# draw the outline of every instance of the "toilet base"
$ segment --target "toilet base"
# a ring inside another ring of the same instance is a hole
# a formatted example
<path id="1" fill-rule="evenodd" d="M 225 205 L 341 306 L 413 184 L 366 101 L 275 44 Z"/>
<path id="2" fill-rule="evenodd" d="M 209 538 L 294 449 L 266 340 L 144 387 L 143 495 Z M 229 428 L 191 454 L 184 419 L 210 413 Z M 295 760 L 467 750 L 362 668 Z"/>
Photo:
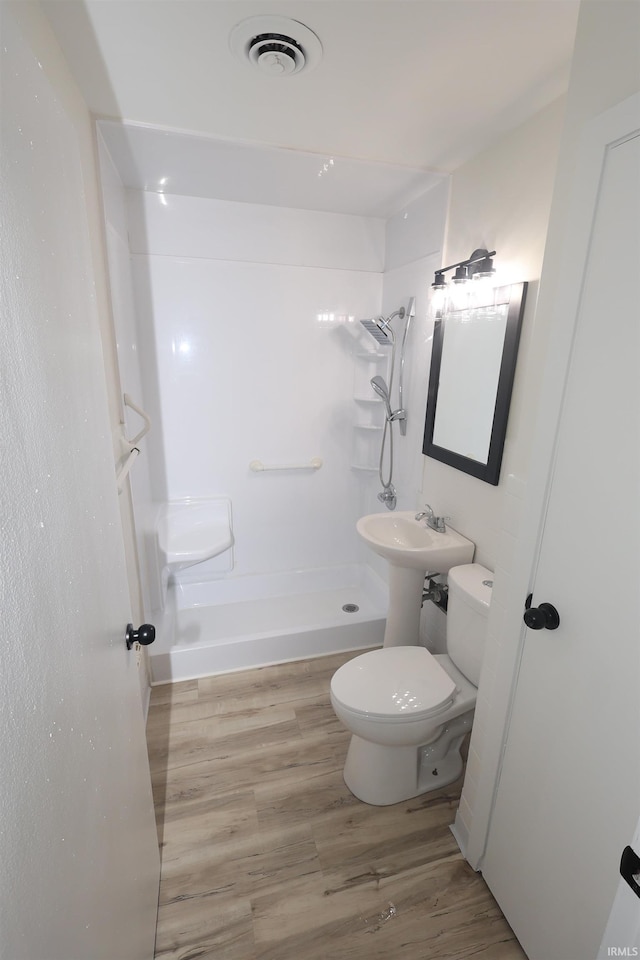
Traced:
<path id="1" fill-rule="evenodd" d="M 460 748 L 466 734 L 471 731 L 473 715 L 473 710 L 453 719 L 444 725 L 438 738 L 425 746 L 386 746 L 367 741 L 355 735 L 351 738 L 344 769 L 344 781 L 351 793 L 363 802 L 377 806 L 392 805 L 443 787 L 455 781 L 462 774 L 463 766 Z"/>

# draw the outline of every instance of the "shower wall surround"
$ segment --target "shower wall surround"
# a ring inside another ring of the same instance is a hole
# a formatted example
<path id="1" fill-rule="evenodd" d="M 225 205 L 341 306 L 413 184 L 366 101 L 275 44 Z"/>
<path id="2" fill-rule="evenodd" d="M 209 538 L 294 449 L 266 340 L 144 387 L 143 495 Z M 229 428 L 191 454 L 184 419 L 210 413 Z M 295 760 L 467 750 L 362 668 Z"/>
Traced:
<path id="1" fill-rule="evenodd" d="M 350 317 L 371 316 L 381 304 L 385 223 L 358 218 L 196 198 L 133 193 L 129 195 L 129 228 L 145 401 L 158 428 L 148 442 L 154 501 L 217 495 L 230 497 L 233 507 L 235 576 L 357 562 L 358 548 L 353 521 L 358 509 L 359 486 L 350 469 L 353 380 L 352 346 L 339 327 Z M 320 471 L 251 472 L 249 462 L 258 459 L 267 464 L 306 463 L 316 456 L 324 461 Z M 206 578 L 208 572 L 203 565 L 182 576 Z"/>

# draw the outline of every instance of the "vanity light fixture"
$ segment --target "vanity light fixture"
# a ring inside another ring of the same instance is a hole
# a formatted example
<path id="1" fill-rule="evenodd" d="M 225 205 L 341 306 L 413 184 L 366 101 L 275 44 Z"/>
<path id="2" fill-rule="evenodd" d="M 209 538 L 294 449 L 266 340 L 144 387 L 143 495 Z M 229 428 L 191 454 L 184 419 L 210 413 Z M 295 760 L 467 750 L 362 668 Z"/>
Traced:
<path id="1" fill-rule="evenodd" d="M 493 261 L 496 251 L 489 251 L 483 248 L 477 248 L 468 259 L 438 269 L 435 273 L 434 282 L 432 286 L 432 311 L 435 318 L 442 318 L 446 310 L 447 299 L 449 294 L 449 287 L 444 274 L 454 269 L 456 271 L 451 281 L 455 285 L 453 298 L 454 302 L 460 299 L 460 295 L 467 286 L 469 280 L 483 280 L 490 279 L 495 273 Z"/>

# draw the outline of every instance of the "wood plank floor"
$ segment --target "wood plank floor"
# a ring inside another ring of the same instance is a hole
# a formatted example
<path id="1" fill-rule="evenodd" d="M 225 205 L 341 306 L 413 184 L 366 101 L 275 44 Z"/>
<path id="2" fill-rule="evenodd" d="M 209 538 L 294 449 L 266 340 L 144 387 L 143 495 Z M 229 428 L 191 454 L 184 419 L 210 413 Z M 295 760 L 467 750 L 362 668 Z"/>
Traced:
<path id="1" fill-rule="evenodd" d="M 392 807 L 371 807 L 354 798 L 343 783 L 342 772 L 349 736 L 333 714 L 328 695 L 331 674 L 353 653 L 153 688 L 147 730 L 162 862 L 156 957 L 179 960 L 400 960 L 527 960 L 481 877 L 463 861 L 449 828 L 455 813 L 462 782 Z"/>

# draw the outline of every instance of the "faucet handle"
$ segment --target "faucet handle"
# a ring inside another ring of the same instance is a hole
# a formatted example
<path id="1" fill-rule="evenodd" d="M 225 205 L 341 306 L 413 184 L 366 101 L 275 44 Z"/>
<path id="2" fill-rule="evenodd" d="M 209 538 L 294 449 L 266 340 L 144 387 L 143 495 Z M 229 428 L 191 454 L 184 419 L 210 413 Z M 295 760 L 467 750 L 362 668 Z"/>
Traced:
<path id="1" fill-rule="evenodd" d="M 433 528 L 438 532 L 446 532 L 446 522 L 451 520 L 451 516 L 433 516 L 430 520 Z"/>

